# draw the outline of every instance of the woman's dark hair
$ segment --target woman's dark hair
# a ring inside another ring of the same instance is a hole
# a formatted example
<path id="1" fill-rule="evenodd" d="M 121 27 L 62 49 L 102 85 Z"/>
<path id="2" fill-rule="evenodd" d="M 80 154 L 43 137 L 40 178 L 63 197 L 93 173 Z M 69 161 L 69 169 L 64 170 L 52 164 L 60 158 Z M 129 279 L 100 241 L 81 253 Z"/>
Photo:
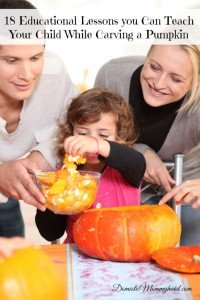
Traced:
<path id="1" fill-rule="evenodd" d="M 36 7 L 28 1 L 26 0 L 0 0 L 0 9 L 36 9 Z"/>

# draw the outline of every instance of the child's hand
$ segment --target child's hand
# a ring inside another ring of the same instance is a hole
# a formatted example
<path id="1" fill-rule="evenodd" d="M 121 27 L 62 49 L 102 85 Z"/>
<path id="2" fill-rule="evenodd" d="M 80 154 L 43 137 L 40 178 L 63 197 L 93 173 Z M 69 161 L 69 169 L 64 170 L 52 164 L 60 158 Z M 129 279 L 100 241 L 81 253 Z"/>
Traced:
<path id="1" fill-rule="evenodd" d="M 30 246 L 30 243 L 25 239 L 20 237 L 6 238 L 2 237 L 1 239 L 0 237 L 0 256 L 6 257 L 10 257 L 15 250 L 23 248 Z"/>
<path id="2" fill-rule="evenodd" d="M 105 140 L 100 138 L 95 138 L 86 136 L 78 135 L 74 135 L 76 136 L 71 136 L 65 139 L 64 146 L 65 152 L 70 155 L 76 156 L 77 155 L 84 156 L 85 153 L 97 153 L 105 157 L 109 156 L 110 151 L 110 147 L 109 143 Z"/>
<path id="3" fill-rule="evenodd" d="M 67 138 L 64 143 L 64 148 L 66 153 L 71 155 L 74 156 L 78 155 L 82 156 L 87 152 L 93 153 L 97 153 L 99 150 L 98 141 L 93 138 L 86 136 L 79 135 L 75 135 Z"/>

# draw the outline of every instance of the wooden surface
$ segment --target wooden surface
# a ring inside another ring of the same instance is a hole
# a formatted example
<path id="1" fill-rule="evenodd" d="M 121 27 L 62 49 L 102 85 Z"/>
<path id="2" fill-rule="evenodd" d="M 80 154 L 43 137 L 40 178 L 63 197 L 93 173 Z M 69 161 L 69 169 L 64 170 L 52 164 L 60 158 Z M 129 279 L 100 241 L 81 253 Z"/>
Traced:
<path id="1" fill-rule="evenodd" d="M 57 244 L 53 245 L 49 244 L 51 245 L 44 245 L 40 246 L 43 251 L 50 257 L 55 264 L 62 277 L 66 284 L 66 291 L 67 289 L 67 268 L 66 263 L 67 265 L 66 248 L 66 244 Z M 193 298 L 193 300 L 200 300 L 200 274 L 185 274 L 187 275 L 182 275 L 183 279 L 185 278 L 189 281 L 189 286 L 192 290 L 191 291 Z"/>
<path id="2" fill-rule="evenodd" d="M 63 278 L 65 279 L 67 285 L 67 270 L 66 266 L 67 262 L 66 251 L 66 244 L 57 244 L 51 245 L 51 244 L 49 245 L 44 245 L 40 246 L 40 247 L 51 259 L 60 273 Z"/>

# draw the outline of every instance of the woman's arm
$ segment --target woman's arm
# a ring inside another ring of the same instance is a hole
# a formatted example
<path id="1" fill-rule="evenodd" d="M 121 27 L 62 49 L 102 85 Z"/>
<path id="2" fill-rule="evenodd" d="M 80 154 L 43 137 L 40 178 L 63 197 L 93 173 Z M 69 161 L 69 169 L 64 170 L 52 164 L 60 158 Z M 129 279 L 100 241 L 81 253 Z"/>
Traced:
<path id="1" fill-rule="evenodd" d="M 170 175 L 165 165 L 155 151 L 148 146 L 144 144 L 137 144 L 137 142 L 134 146 L 134 149 L 138 151 L 144 155 L 146 162 L 146 170 L 144 176 L 144 180 L 149 183 L 153 184 L 162 185 L 163 187 L 167 192 L 171 190 L 171 185 L 175 184 L 174 180 L 173 179 Z"/>
<path id="2" fill-rule="evenodd" d="M 144 155 L 146 162 L 147 168 L 146 166 L 146 171 L 144 176 L 144 180 L 147 182 L 154 184 L 161 185 L 167 192 L 171 190 L 171 185 L 174 185 L 175 183 L 174 179 L 170 176 L 169 172 L 164 164 L 155 151 L 151 150 L 146 150 L 146 153 L 145 151 Z"/>
<path id="3" fill-rule="evenodd" d="M 38 210 L 37 211 L 35 218 L 36 225 L 42 237 L 49 241 L 52 241 L 58 239 L 62 237 L 65 231 L 67 223 L 67 216 L 63 215 L 55 214 L 49 210 L 47 208 L 45 212 Z"/>
<path id="4" fill-rule="evenodd" d="M 145 160 L 143 155 L 135 150 L 131 148 L 112 141 L 108 141 L 108 142 L 110 146 L 110 152 L 108 157 L 104 157 L 100 155 L 99 156 L 99 160 L 104 163 L 118 170 L 121 174 L 129 183 L 130 184 L 136 188 L 140 186 L 145 172 L 146 166 Z"/>

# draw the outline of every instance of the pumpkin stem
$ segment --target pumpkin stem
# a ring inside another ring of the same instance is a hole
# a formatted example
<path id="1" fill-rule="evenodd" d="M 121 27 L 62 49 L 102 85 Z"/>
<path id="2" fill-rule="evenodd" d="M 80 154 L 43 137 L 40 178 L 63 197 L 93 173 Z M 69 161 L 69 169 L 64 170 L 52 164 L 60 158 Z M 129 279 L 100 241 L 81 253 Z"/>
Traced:
<path id="1" fill-rule="evenodd" d="M 194 255 L 192 261 L 196 263 L 200 263 L 200 255 Z"/>

